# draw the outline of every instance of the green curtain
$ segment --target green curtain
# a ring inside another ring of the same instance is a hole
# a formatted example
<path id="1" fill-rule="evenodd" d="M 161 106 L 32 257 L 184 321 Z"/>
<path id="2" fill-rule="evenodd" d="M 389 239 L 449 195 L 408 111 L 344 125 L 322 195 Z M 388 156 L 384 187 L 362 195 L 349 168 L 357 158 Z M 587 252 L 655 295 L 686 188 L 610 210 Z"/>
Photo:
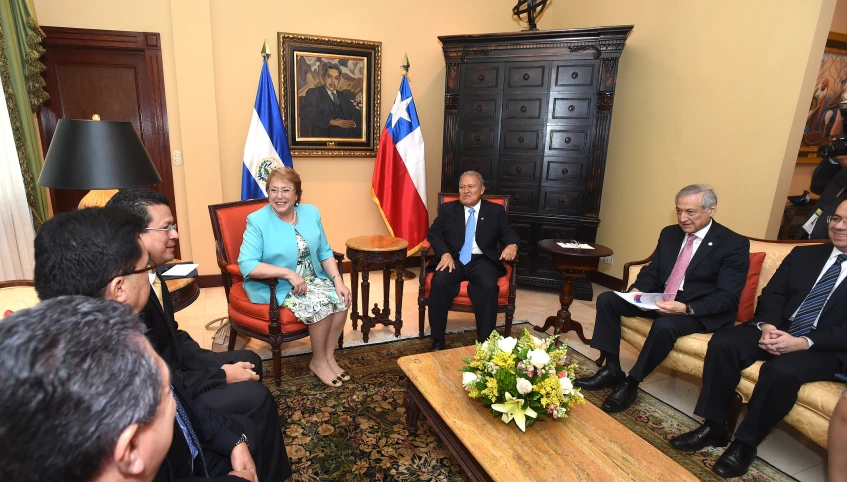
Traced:
<path id="1" fill-rule="evenodd" d="M 20 164 L 26 190 L 28 204 L 32 212 L 35 229 L 39 229 L 42 222 L 46 220 L 48 211 L 46 190 L 35 183 L 40 174 L 42 161 L 33 116 L 33 112 L 50 97 L 44 89 L 44 81 L 41 74 L 45 67 L 39 60 L 44 51 L 40 43 L 45 37 L 35 18 L 33 6 L 26 0 L 0 0 L 0 70 Z"/>

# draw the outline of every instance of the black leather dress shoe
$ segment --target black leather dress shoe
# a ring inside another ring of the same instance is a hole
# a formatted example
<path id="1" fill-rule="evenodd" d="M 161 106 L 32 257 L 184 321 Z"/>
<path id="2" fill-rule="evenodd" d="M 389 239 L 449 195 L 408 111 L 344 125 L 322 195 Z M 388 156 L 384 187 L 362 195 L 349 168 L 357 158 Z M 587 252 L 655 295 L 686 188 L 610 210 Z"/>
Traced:
<path id="1" fill-rule="evenodd" d="M 725 447 L 729 442 L 730 434 L 726 429 L 719 431 L 705 424 L 703 424 L 695 430 L 682 434 L 669 441 L 676 449 L 689 452 L 696 452 L 708 446 Z"/>
<path id="2" fill-rule="evenodd" d="M 438 351 L 444 349 L 445 344 L 444 340 L 432 340 L 432 344 L 430 350 L 431 352 Z"/>
<path id="3" fill-rule="evenodd" d="M 729 478 L 740 477 L 746 474 L 756 457 L 757 451 L 755 447 L 751 447 L 735 439 L 718 459 L 712 468 L 713 471 L 724 478 Z"/>
<path id="4" fill-rule="evenodd" d="M 618 386 L 625 378 L 624 372 L 613 373 L 608 367 L 604 366 L 597 371 L 596 374 L 590 377 L 579 378 L 574 381 L 574 386 L 588 390 L 599 390 Z"/>
<path id="5" fill-rule="evenodd" d="M 637 397 L 638 391 L 638 384 L 625 381 L 616 387 L 601 406 L 602 410 L 608 413 L 615 413 L 623 411 L 630 407 Z"/>

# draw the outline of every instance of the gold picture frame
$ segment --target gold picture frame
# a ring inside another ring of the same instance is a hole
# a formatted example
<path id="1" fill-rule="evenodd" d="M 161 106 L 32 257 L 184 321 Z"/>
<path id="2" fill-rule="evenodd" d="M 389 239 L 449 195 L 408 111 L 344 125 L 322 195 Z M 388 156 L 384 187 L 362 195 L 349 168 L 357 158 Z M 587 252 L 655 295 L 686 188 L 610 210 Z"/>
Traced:
<path id="1" fill-rule="evenodd" d="M 375 156 L 380 137 L 381 42 L 279 32 L 279 69 L 280 105 L 292 156 L 342 156 L 365 157 Z"/>

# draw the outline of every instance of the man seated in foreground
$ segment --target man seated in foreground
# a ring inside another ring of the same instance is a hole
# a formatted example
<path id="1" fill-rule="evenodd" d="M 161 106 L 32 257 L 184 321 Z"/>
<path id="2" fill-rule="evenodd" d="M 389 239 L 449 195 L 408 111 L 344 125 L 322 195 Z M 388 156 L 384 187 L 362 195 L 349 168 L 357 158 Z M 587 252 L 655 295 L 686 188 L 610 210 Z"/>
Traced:
<path id="1" fill-rule="evenodd" d="M 130 308 L 105 300 L 75 296 L 54 298 L 29 309 L 18 311 L 0 323 L 0 407 L 0 480 L 26 482 L 70 480 L 83 481 L 152 481 L 164 458 L 171 443 L 176 404 L 170 388 L 169 370 L 144 336 L 144 327 Z"/>
<path id="2" fill-rule="evenodd" d="M 721 330 L 711 338 L 704 362 L 703 385 L 694 413 L 706 419 L 701 427 L 672 439 L 671 443 L 680 450 L 696 451 L 710 445 L 723 446 L 729 442 L 733 428 L 726 425 L 732 399 L 742 371 L 757 361 L 765 360 L 747 407 L 747 415 L 735 432 L 735 439 L 712 467 L 713 471 L 726 478 L 745 475 L 756 456 L 757 447 L 794 406 L 802 384 L 818 381 L 834 381 L 836 374 L 843 371 L 847 358 L 847 285 L 842 282 L 847 275 L 847 201 L 840 203 L 833 216 L 821 220 L 828 223 L 829 244 L 796 247 L 786 256 L 759 297 L 755 315 L 749 322 Z"/>
<path id="3" fill-rule="evenodd" d="M 601 293 L 597 299 L 597 314 L 591 346 L 606 356 L 606 364 L 594 376 L 577 379 L 574 384 L 589 391 L 615 387 L 600 408 L 610 413 L 626 410 L 636 399 L 639 385 L 670 353 L 679 337 L 696 333 L 708 333 L 733 324 L 736 317 L 740 295 L 745 285 L 749 266 L 749 241 L 713 220 L 717 205 L 717 197 L 710 185 L 697 184 L 687 186 L 678 192 L 675 199 L 678 224 L 666 227 L 662 230 L 650 264 L 640 271 L 630 290 L 651 293 L 666 293 L 665 301 L 657 302 L 658 311 L 643 311 L 612 292 Z M 621 333 L 621 316 L 641 316 L 655 319 L 636 362 L 627 377 L 621 369 L 619 357 Z"/>
<path id="4" fill-rule="evenodd" d="M 140 239 L 145 227 L 140 218 L 117 208 L 90 208 L 75 212 L 61 214 L 45 222 L 35 239 L 35 288 L 42 300 L 67 295 L 80 295 L 114 300 L 129 305 L 137 313 L 144 309 L 150 294 L 149 273 L 155 269 Z M 267 399 L 255 410 L 259 420 L 266 420 L 267 425 L 257 425 L 254 419 L 212 410 L 184 384 L 178 371 L 172 369 L 172 388 L 177 397 L 179 417 L 174 421 L 175 437 L 164 463 L 155 480 L 170 480 L 208 475 L 219 480 L 238 480 L 227 475 L 253 481 L 281 481 L 291 476 L 291 470 L 282 439 L 276 405 L 272 399 Z"/>
<path id="5" fill-rule="evenodd" d="M 260 382 L 262 366 L 260 357 L 250 350 L 239 350 L 217 353 L 204 349 L 184 331 L 180 330 L 174 316 L 174 307 L 166 284 L 160 275 L 151 272 L 150 277 L 151 290 L 140 316 L 149 329 L 148 335 L 155 348 L 195 396 L 202 398 L 208 407 L 220 412 L 250 415 L 259 427 L 273 422 L 265 420 L 256 420 L 256 410 L 268 399 L 272 400 L 271 392 Z M 140 237 L 151 261 L 160 266 L 174 260 L 174 250 L 179 237 L 167 198 L 162 193 L 146 189 L 123 189 L 110 199 L 107 206 L 122 209 L 143 219 L 145 228 Z"/>

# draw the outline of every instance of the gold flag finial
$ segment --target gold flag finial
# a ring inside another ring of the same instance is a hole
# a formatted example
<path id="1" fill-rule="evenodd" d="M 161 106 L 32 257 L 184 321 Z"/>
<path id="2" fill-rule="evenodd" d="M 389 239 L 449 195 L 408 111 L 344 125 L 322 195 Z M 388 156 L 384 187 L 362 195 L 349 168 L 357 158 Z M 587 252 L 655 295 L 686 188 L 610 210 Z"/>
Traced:
<path id="1" fill-rule="evenodd" d="M 261 52 L 261 54 L 265 59 L 269 58 L 271 54 L 267 40 L 265 39 Z"/>
<path id="2" fill-rule="evenodd" d="M 404 54 L 404 58 L 403 65 L 401 65 L 404 71 L 408 73 L 410 66 L 409 60 L 407 54 Z"/>

